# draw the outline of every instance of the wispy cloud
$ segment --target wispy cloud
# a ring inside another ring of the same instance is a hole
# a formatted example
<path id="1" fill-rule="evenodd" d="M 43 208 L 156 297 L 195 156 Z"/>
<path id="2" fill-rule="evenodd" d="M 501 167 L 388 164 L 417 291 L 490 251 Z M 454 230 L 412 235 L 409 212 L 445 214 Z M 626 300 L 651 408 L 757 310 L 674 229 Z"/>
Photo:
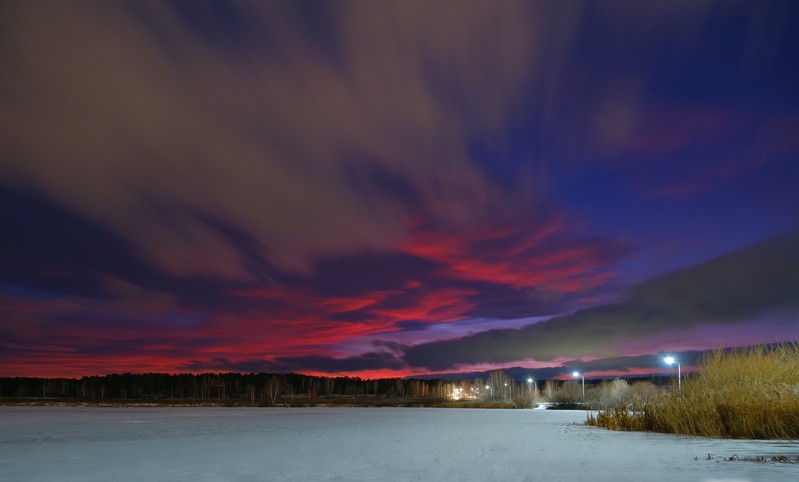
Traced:
<path id="1" fill-rule="evenodd" d="M 486 214 L 496 190 L 470 162 L 464 142 L 474 130 L 493 138 L 502 131 L 508 106 L 517 99 L 540 46 L 531 38 L 529 5 L 523 2 L 494 6 L 480 2 L 443 9 L 456 15 L 432 14 L 426 4 L 397 2 L 379 6 L 356 2 L 325 6 L 325 38 L 321 38 L 312 13 L 295 4 L 234 4 L 225 18 L 215 18 L 211 12 L 180 12 L 170 4 L 148 3 L 133 5 L 118 3 L 52 4 L 29 2 L 4 9 L 15 21 L 6 21 L 6 72 L 0 85 L 7 99 L 1 115 L 4 177 L 35 188 L 125 238 L 153 265 L 172 274 L 250 279 L 246 258 L 213 222 L 222 221 L 252 236 L 261 255 L 284 270 L 309 272 L 314 255 L 392 249 L 403 241 L 409 208 L 400 197 L 382 192 L 386 180 L 351 176 L 354 170 L 389 173 L 415 192 L 426 211 L 442 222 L 467 223 Z"/>
<path id="2" fill-rule="evenodd" d="M 542 2 L 454 2 L 324 3 L 311 10 L 300 4 L 233 4 L 190 11 L 165 3 L 98 3 L 58 4 L 27 2 L 6 8 L 4 63 L 8 67 L 0 81 L 5 100 L 0 116 L 3 177 L 33 187 L 129 241 L 155 267 L 177 275 L 210 275 L 242 280 L 251 278 L 249 260 L 219 227 L 222 222 L 252 237 L 257 253 L 285 271 L 309 272 L 317 255 L 397 249 L 408 235 L 408 222 L 419 208 L 441 225 L 469 226 L 517 206 L 532 206 L 542 196 L 540 172 L 534 172 L 511 193 L 486 177 L 468 147 L 474 139 L 501 147 L 521 102 L 541 113 L 537 123 L 559 146 L 625 146 L 636 135 L 630 129 L 641 110 L 642 74 L 628 73 L 626 82 L 614 75 L 588 84 L 572 68 L 586 61 L 573 53 L 581 24 L 590 18 L 622 39 L 642 35 L 641 25 L 670 25 L 691 39 L 713 2 L 692 2 L 679 7 L 616 5 L 594 11 L 590 4 L 554 5 Z M 573 107 L 592 115 L 570 116 L 570 99 L 580 104 Z M 596 96 L 596 82 L 607 95 Z M 619 21 L 637 13 L 635 22 Z"/>

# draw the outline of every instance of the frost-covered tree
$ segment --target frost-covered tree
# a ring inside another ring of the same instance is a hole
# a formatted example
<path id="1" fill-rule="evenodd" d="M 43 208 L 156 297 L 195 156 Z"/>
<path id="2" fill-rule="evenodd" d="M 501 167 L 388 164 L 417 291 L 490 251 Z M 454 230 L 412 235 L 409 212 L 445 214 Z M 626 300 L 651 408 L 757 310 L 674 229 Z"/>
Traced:
<path id="1" fill-rule="evenodd" d="M 626 404 L 628 402 L 630 391 L 630 387 L 627 381 L 620 378 L 616 378 L 609 383 L 608 393 L 609 403 L 617 406 Z"/>

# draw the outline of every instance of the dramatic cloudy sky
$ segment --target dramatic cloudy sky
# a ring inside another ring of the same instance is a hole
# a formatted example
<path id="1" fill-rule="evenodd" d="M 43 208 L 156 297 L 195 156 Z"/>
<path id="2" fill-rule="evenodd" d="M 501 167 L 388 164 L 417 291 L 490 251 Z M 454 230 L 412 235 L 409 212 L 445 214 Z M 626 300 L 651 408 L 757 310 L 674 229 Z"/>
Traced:
<path id="1" fill-rule="evenodd" d="M 799 3 L 792 1 L 537 2 L 533 1 L 387 1 L 153 2 L 29 0 L 0 2 L 0 376 L 76 376 L 117 372 L 286 371 L 371 377 L 476 371 L 515 366 L 553 375 L 580 368 L 590 375 L 663 372 L 658 358 L 668 351 L 688 361 L 705 348 L 799 340 Z"/>

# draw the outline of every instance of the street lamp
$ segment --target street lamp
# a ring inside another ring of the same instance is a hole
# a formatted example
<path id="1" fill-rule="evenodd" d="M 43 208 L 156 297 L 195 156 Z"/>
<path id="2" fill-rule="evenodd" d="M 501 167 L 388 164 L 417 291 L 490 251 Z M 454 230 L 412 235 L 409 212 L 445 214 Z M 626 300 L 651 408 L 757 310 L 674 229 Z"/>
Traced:
<path id="1" fill-rule="evenodd" d="M 527 381 L 528 385 L 528 392 L 530 395 L 531 404 L 534 402 L 537 395 L 535 392 L 530 393 L 532 391 L 534 381 L 532 377 L 528 377 Z"/>
<path id="2" fill-rule="evenodd" d="M 582 393 L 583 401 L 585 398 L 585 388 L 584 375 L 580 374 L 580 372 L 576 371 L 575 371 L 571 374 L 576 378 L 577 377 L 581 377 L 582 379 Z"/>
<path id="3" fill-rule="evenodd" d="M 668 356 L 664 358 L 665 363 L 666 363 L 671 366 L 675 363 L 677 364 L 678 368 L 678 391 L 682 392 L 681 391 L 681 366 L 679 362 L 672 356 Z"/>

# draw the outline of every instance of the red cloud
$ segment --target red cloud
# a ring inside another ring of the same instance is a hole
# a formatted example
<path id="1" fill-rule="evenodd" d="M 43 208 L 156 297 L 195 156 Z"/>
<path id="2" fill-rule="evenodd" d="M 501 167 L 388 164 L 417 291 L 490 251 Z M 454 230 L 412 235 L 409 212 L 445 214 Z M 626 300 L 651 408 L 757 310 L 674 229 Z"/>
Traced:
<path id="1" fill-rule="evenodd" d="M 471 289 L 441 288 L 431 289 L 421 288 L 420 282 L 413 282 L 402 290 L 370 292 L 360 297 L 333 297 L 315 296 L 301 289 L 279 288 L 235 291 L 236 296 L 277 301 L 279 306 L 268 313 L 263 313 L 264 320 L 261 324 L 268 324 L 273 334 L 281 331 L 281 327 L 287 327 L 295 340 L 301 332 L 307 329 L 308 337 L 303 340 L 303 344 L 317 344 L 338 342 L 354 337 L 400 329 L 396 325 L 404 321 L 447 322 L 463 318 L 473 307 L 465 298 L 478 292 Z M 360 315 L 348 321 L 332 316 L 356 312 Z M 259 324 L 258 320 L 251 320 L 246 324 Z"/>
<path id="2" fill-rule="evenodd" d="M 424 292 L 415 298 L 413 303 L 405 307 L 387 308 L 376 307 L 372 312 L 385 322 L 397 323 L 404 321 L 439 322 L 449 322 L 464 318 L 465 313 L 473 309 L 474 305 L 467 300 L 468 296 L 477 294 L 477 290 L 467 289 L 443 288 Z"/>
<path id="3" fill-rule="evenodd" d="M 441 275 L 461 280 L 484 282 L 506 285 L 516 289 L 533 287 L 541 290 L 568 293 L 572 293 L 597 287 L 605 283 L 614 274 L 606 269 L 608 263 L 619 255 L 618 247 L 602 241 L 589 239 L 564 239 L 565 225 L 560 222 L 554 221 L 535 228 L 482 226 L 460 233 L 453 233 L 431 230 L 425 231 L 412 235 L 403 248 L 406 253 L 442 264 L 445 268 Z"/>
<path id="4" fill-rule="evenodd" d="M 267 364 L 282 357 L 321 355 L 335 358 L 347 354 L 336 351 L 335 345 L 357 338 L 408 329 L 408 323 L 448 323 L 466 318 L 492 296 L 479 287 L 487 282 L 514 290 L 531 287 L 543 291 L 574 293 L 602 285 L 614 274 L 605 268 L 619 250 L 603 241 L 566 237 L 564 223 L 555 221 L 537 226 L 486 225 L 450 232 L 418 226 L 402 248 L 403 254 L 432 261 L 437 271 L 411 275 L 390 289 L 374 290 L 351 296 L 327 296 L 301 286 L 275 286 L 233 290 L 228 293 L 241 300 L 230 308 L 199 309 L 173 299 L 164 301 L 161 293 L 126 289 L 112 301 L 73 297 L 56 297 L 45 300 L 3 296 L 1 315 L 9 351 L 0 361 L 9 375 L 67 376 L 130 371 L 174 371 L 175 367 L 214 367 L 203 362 L 222 357 L 234 364 L 242 360 L 263 360 Z M 361 372 L 365 375 L 407 375 L 393 369 Z M 141 302 L 142 297 L 159 302 Z"/>

